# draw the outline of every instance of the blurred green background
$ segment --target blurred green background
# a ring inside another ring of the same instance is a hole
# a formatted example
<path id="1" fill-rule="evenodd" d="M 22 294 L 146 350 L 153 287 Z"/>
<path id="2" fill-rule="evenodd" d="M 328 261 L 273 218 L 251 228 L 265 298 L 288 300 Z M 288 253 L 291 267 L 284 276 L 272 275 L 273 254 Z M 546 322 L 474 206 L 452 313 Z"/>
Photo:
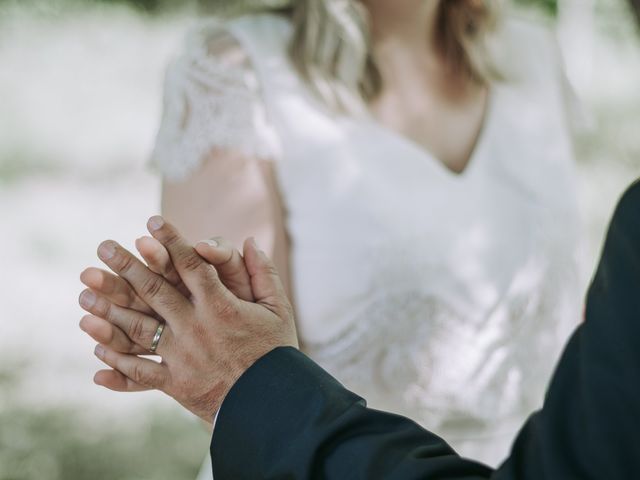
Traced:
<path id="1" fill-rule="evenodd" d="M 12 395 L 26 370 L 18 368 L 1 374 L 0 383 L 4 396 L 0 413 L 0 478 L 8 480 L 37 479 L 187 479 L 194 480 L 207 450 L 208 437 L 203 429 L 198 428 L 174 410 L 154 407 L 147 410 L 144 415 L 131 415 L 126 412 L 119 419 L 95 413 L 99 406 L 79 405 L 75 402 L 38 407 L 24 403 Z"/>
<path id="2" fill-rule="evenodd" d="M 152 479 L 193 480 L 209 445 L 206 429 L 170 401 L 157 394 L 119 395 L 93 386 L 91 379 L 99 364 L 92 356 L 93 345 L 76 326 L 82 314 L 75 300 L 80 290 L 79 271 L 94 263 L 95 246 L 104 238 L 113 238 L 132 248 L 134 238 L 143 234 L 146 219 L 159 210 L 159 180 L 145 166 L 160 116 L 164 65 L 179 48 L 185 30 L 197 17 L 195 3 L 164 0 L 0 0 L 0 295 L 0 480 Z M 585 227 L 584 282 L 588 281 L 612 206 L 624 186 L 640 175 L 640 41 L 624 0 L 517 0 L 518 14 L 556 27 L 570 79 L 580 101 L 580 130 L 577 147 L 581 205 Z"/>

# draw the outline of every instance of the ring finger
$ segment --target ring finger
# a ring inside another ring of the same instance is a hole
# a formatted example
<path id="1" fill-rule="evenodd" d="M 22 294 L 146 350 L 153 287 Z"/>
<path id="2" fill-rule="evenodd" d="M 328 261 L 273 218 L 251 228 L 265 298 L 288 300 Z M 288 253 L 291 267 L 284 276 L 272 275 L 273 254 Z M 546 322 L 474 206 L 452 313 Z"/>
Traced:
<path id="1" fill-rule="evenodd" d="M 82 330 L 99 343 L 104 345 L 117 352 L 122 353 L 140 355 L 150 354 L 148 350 L 130 340 L 120 328 L 101 318 L 93 315 L 85 315 L 81 320 L 79 325 Z"/>
<path id="2" fill-rule="evenodd" d="M 90 290 L 86 289 L 81 293 L 79 301 L 81 307 L 90 313 L 107 321 L 119 328 L 130 340 L 144 349 L 149 353 L 156 353 L 159 355 L 166 355 L 168 350 L 166 347 L 171 333 L 168 325 L 164 325 L 164 329 L 157 343 L 157 347 L 154 352 L 150 351 L 156 335 L 161 324 L 159 320 L 148 316 L 136 311 L 124 308 L 114 304 Z"/>

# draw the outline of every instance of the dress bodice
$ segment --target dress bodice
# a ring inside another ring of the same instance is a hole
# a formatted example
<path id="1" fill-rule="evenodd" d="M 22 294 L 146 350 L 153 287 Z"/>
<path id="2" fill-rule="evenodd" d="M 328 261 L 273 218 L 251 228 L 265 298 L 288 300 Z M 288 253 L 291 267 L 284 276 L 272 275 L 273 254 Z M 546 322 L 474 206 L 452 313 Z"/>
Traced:
<path id="1" fill-rule="evenodd" d="M 291 247 L 291 267 L 299 332 L 305 351 L 346 385 L 368 399 L 371 406 L 409 415 L 443 436 L 464 454 L 493 464 L 503 456 L 517 428 L 529 412 L 540 405 L 549 375 L 570 329 L 578 321 L 576 268 L 577 216 L 571 144 L 564 107 L 560 65 L 550 36 L 536 27 L 509 21 L 504 32 L 520 50 L 500 52 L 509 71 L 507 80 L 493 85 L 486 121 L 468 167 L 462 174 L 452 173 L 426 150 L 368 118 L 335 115 L 312 94 L 290 63 L 287 50 L 291 27 L 286 19 L 273 15 L 254 15 L 231 20 L 225 27 L 246 50 L 257 76 L 266 113 L 277 138 L 277 175 L 286 211 Z"/>
<path id="2" fill-rule="evenodd" d="M 289 232 L 292 239 L 292 270 L 301 339 L 308 353 L 351 388 L 367 397 L 374 407 L 389 409 L 417 418 L 453 442 L 491 437 L 492 433 L 508 431 L 541 402 L 546 382 L 569 329 L 577 322 L 575 253 L 577 215 L 570 138 L 564 114 L 560 70 L 550 37 L 522 25 L 510 25 L 508 35 L 538 35 L 536 46 L 519 43 L 536 60 L 537 66 L 511 64 L 513 79 L 494 85 L 485 125 L 469 166 L 462 174 L 453 174 L 425 150 L 367 118 L 336 117 L 314 98 L 290 65 L 286 52 L 289 28 L 285 19 L 264 16 L 239 19 L 230 28 L 251 55 L 262 86 L 266 107 L 280 138 L 279 178 L 287 210 Z"/>

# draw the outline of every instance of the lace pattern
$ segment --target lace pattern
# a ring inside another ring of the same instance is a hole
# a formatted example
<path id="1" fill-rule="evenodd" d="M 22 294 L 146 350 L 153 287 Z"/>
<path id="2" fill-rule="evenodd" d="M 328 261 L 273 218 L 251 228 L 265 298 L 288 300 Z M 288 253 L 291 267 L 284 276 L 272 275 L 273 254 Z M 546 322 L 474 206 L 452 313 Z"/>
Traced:
<path id="1" fill-rule="evenodd" d="M 523 417 L 540 405 L 545 388 L 565 338 L 574 324 L 575 298 L 565 286 L 575 284 L 576 269 L 574 261 L 555 257 L 531 261 L 532 269 L 526 272 L 526 287 L 518 277 L 493 308 L 473 318 L 457 309 L 440 296 L 428 293 L 418 287 L 389 289 L 388 281 L 382 285 L 355 317 L 349 327 L 331 339 L 320 344 L 305 344 L 306 352 L 341 380 L 349 388 L 364 396 L 373 408 L 388 409 L 415 419 L 455 441 L 456 431 L 466 440 L 472 439 L 474 430 L 479 437 L 497 435 L 501 423 L 521 422 Z"/>
<path id="2" fill-rule="evenodd" d="M 181 180 L 193 173 L 206 157 L 216 150 L 230 150 L 258 158 L 273 159 L 275 155 L 275 134 L 268 122 L 260 93 L 256 75 L 250 63 L 249 57 L 236 40 L 228 32 L 218 25 L 210 23 L 199 27 L 189 34 L 184 54 L 170 64 L 165 80 L 164 111 L 152 158 L 152 164 L 169 180 Z"/>

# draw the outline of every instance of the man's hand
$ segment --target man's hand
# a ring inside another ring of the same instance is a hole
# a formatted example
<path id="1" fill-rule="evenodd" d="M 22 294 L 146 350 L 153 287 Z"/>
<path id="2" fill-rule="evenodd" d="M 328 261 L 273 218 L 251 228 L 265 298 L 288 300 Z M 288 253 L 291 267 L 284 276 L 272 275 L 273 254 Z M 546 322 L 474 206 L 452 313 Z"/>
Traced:
<path id="1" fill-rule="evenodd" d="M 122 329 L 104 319 L 110 309 L 121 307 L 139 312 L 151 316 L 156 316 L 155 312 L 140 298 L 128 282 L 117 275 L 98 268 L 90 267 L 83 271 L 80 277 L 81 282 L 89 288 L 81 293 L 81 304 L 91 315 L 85 315 L 80 322 L 80 328 L 99 343 L 112 350 L 122 353 L 144 354 L 148 353 L 148 346 L 140 346 L 134 343 Z M 254 298 L 249 274 L 241 254 L 221 236 L 196 243 L 195 248 L 199 255 L 215 268 L 223 284 L 240 299 L 253 302 Z M 135 243 L 137 249 L 151 271 L 161 275 L 179 291 L 189 298 L 191 294 L 178 274 L 165 247 L 155 238 L 146 236 L 138 239 Z"/>
<path id="2" fill-rule="evenodd" d="M 137 297 L 153 311 L 153 316 L 111 304 L 101 316 L 124 332 L 137 346 L 136 354 L 150 348 L 157 329 L 163 319 L 166 323 L 156 353 L 162 357 L 162 364 L 130 354 L 124 354 L 102 345 L 96 346 L 96 355 L 113 369 L 97 372 L 95 382 L 117 391 L 135 391 L 152 388 L 165 392 L 198 416 L 210 422 L 230 389 L 241 375 L 258 359 L 275 348 L 282 346 L 298 346 L 292 310 L 273 264 L 252 242 L 245 242 L 244 259 L 256 303 L 240 300 L 223 284 L 217 272 L 173 228 L 159 217 L 152 217 L 147 225 L 152 236 L 166 247 L 176 271 L 191 296 L 186 296 L 162 276 L 152 271 L 129 252 L 113 241 L 102 242 L 98 250 L 99 257 L 135 290 Z M 96 306 L 84 302 L 83 308 L 92 311 Z"/>

